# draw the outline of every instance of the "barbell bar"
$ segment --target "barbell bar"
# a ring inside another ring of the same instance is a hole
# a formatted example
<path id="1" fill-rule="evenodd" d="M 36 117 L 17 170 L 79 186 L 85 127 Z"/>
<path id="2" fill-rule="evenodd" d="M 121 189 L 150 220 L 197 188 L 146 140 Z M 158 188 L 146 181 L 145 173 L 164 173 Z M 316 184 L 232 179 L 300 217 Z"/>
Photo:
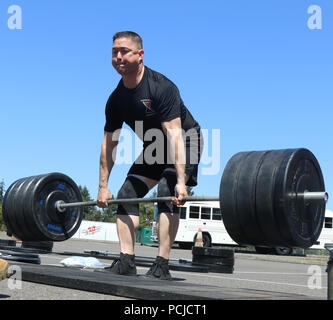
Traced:
<path id="1" fill-rule="evenodd" d="M 176 197 L 152 197 L 150 198 L 139 198 L 119 199 L 107 200 L 108 205 L 117 204 L 126 204 L 149 203 L 156 203 L 169 202 Z M 305 204 L 317 203 L 318 204 L 327 204 L 329 196 L 327 192 L 310 192 L 308 191 L 301 194 L 290 195 L 290 197 L 303 198 Z M 97 206 L 97 201 L 78 202 L 72 203 L 66 203 L 62 200 L 58 200 L 55 204 L 56 209 L 60 212 L 65 212 L 67 208 L 94 206 Z M 199 202 L 220 201 L 220 198 L 217 196 L 186 196 L 188 197 L 183 197 L 183 201 L 188 202 Z"/>
<path id="2" fill-rule="evenodd" d="M 154 197 L 150 198 L 139 198 L 119 199 L 107 200 L 108 205 L 117 204 L 127 204 L 150 203 L 154 203 L 169 202 L 176 197 Z M 61 200 L 55 203 L 56 209 L 60 212 L 64 212 L 67 208 L 93 206 L 97 206 L 97 201 L 78 202 L 74 203 L 66 203 Z M 182 199 L 185 201 L 198 201 L 202 202 L 213 201 L 219 201 L 219 196 L 189 196 Z"/>
<path id="3" fill-rule="evenodd" d="M 325 189 L 323 176 L 318 162 L 314 155 L 306 148 L 293 149 L 241 152 L 234 155 L 228 162 L 222 175 L 219 192 L 219 196 L 187 197 L 183 201 L 219 201 L 224 225 L 231 238 L 240 245 L 253 245 L 257 246 L 307 248 L 315 244 L 321 232 L 325 216 L 325 205 L 328 200 L 328 195 Z M 83 217 L 82 207 L 98 205 L 96 201 L 83 202 L 79 189 L 72 179 L 62 173 L 50 173 L 42 175 L 24 178 L 17 180 L 7 189 L 3 202 L 3 216 L 7 229 L 7 233 L 12 234 L 23 241 L 63 241 L 71 237 L 77 232 Z M 108 204 L 142 203 L 149 202 L 170 202 L 174 197 L 156 197 L 154 198 L 124 199 L 109 200 Z"/>

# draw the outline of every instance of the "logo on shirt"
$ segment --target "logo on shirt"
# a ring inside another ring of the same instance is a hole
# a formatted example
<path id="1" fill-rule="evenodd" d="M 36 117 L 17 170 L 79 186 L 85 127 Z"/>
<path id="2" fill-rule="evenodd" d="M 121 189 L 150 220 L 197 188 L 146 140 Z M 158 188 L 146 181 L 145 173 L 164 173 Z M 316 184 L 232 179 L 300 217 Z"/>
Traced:
<path id="1" fill-rule="evenodd" d="M 144 104 L 144 105 L 146 108 L 146 116 L 151 116 L 155 114 L 155 110 L 152 107 L 152 100 L 148 99 L 144 99 L 140 101 Z"/>

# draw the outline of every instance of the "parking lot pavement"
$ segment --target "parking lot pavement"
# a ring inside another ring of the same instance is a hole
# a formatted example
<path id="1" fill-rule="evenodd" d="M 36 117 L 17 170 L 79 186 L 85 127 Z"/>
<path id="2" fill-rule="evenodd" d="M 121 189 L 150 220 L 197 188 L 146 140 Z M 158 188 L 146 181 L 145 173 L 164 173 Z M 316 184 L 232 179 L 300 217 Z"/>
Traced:
<path id="1" fill-rule="evenodd" d="M 171 271 L 174 278 L 182 279 L 182 283 L 198 285 L 202 287 L 207 286 L 219 287 L 220 292 L 228 290 L 255 290 L 259 292 L 284 293 L 291 295 L 301 295 L 307 299 L 320 299 L 325 300 L 327 296 L 327 275 L 325 271 L 328 257 L 287 257 L 251 254 L 247 253 L 235 253 L 234 274 L 185 272 L 181 271 Z M 22 282 L 21 289 L 10 289 L 9 280 L 0 281 L 0 300 L 45 300 L 102 300 L 129 299 L 113 295 L 96 293 L 83 290 L 77 290 L 28 282 Z M 70 239 L 66 241 L 54 244 L 54 252 L 69 251 L 73 253 L 88 250 L 107 251 L 111 253 L 119 253 L 119 244 L 100 241 L 94 241 Z M 157 247 L 136 245 L 135 249 L 137 256 L 155 257 L 157 253 Z M 42 265 L 60 265 L 60 261 L 66 257 L 55 254 L 41 255 Z M 192 251 L 173 248 L 170 259 L 192 259 Z M 148 269 L 143 267 L 138 267 L 138 274 L 144 274 Z M 113 261 L 98 259 L 107 265 Z"/>

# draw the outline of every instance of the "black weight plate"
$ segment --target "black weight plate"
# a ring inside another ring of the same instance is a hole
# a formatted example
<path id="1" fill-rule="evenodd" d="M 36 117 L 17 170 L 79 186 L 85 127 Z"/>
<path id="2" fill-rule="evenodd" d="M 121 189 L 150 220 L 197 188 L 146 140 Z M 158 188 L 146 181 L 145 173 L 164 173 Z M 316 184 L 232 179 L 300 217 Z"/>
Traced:
<path id="1" fill-rule="evenodd" d="M 249 243 L 250 241 L 246 235 L 239 219 L 237 212 L 237 202 L 236 204 L 238 187 L 237 183 L 241 168 L 248 153 L 249 152 L 241 152 L 234 155 L 228 162 L 224 170 L 221 181 L 219 195 L 220 201 L 220 205 L 222 216 L 223 221 L 226 229 L 231 238 L 238 244 Z"/>
<path id="2" fill-rule="evenodd" d="M 193 256 L 192 263 L 212 264 L 224 266 L 233 266 L 235 261 L 234 257 L 230 258 L 221 258 L 210 256 Z"/>
<path id="3" fill-rule="evenodd" d="M 49 240 L 48 236 L 41 232 L 38 219 L 35 218 L 35 210 L 33 206 L 28 204 L 34 203 L 33 202 L 36 196 L 35 191 L 36 185 L 43 179 L 49 175 L 50 174 L 45 174 L 43 175 L 35 176 L 31 182 L 27 185 L 27 188 L 25 193 L 24 203 L 26 204 L 24 208 L 24 216 L 30 221 L 31 229 L 34 231 L 30 233 L 31 237 L 23 239 L 26 241 L 47 241 Z"/>
<path id="4" fill-rule="evenodd" d="M 59 200 L 63 200 L 66 202 L 82 202 L 82 197 L 80 192 L 74 181 L 66 175 L 59 173 L 52 173 L 44 176 L 34 185 L 32 191 L 33 197 L 27 204 L 29 210 L 34 213 L 34 220 L 40 232 L 44 235 L 45 239 L 30 239 L 33 240 L 63 241 L 73 236 L 80 226 L 82 219 L 82 208 L 69 208 L 63 213 L 57 211 L 54 204 Z"/>
<path id="5" fill-rule="evenodd" d="M 15 214 L 16 220 L 19 225 L 22 232 L 22 238 L 19 239 L 23 241 L 30 239 L 34 239 L 38 238 L 38 230 L 34 222 L 33 217 L 33 212 L 29 211 L 26 204 L 28 200 L 31 195 L 29 190 L 31 186 L 39 180 L 41 176 L 33 176 L 25 179 L 24 181 L 16 191 L 15 196 L 16 207 Z"/>
<path id="6" fill-rule="evenodd" d="M 21 180 L 16 184 L 15 185 L 11 191 L 11 196 L 10 207 L 12 211 L 11 213 L 14 230 L 12 230 L 14 235 L 19 239 L 21 240 L 26 238 L 29 237 L 29 231 L 24 221 L 22 221 L 21 216 L 21 212 L 23 208 L 21 204 L 22 194 L 22 190 L 27 180 L 31 179 L 31 177 L 28 177 Z"/>
<path id="7" fill-rule="evenodd" d="M 278 169 L 281 165 L 282 161 L 290 154 L 290 150 L 270 150 L 265 155 L 257 176 L 256 191 L 256 210 L 259 224 L 260 224 L 263 236 L 266 241 L 259 241 L 253 245 L 257 246 L 269 244 L 270 247 L 283 246 L 288 246 L 288 239 L 284 239 L 281 231 L 281 227 L 277 218 L 274 206 L 276 193 L 275 190 L 276 176 Z"/>
<path id="8" fill-rule="evenodd" d="M 19 239 L 19 235 L 15 233 L 19 232 L 17 226 L 13 205 L 14 204 L 13 199 L 15 195 L 13 191 L 18 184 L 19 184 L 26 179 L 24 178 L 17 180 L 10 185 L 5 194 L 3 201 L 3 205 L 2 209 L 3 213 L 3 218 L 6 225 L 7 231 L 8 234 L 15 235 Z"/>
<path id="9" fill-rule="evenodd" d="M 234 250 L 228 249 L 219 248 L 205 247 L 199 247 L 193 246 L 192 249 L 192 254 L 198 256 L 200 255 L 205 256 L 211 256 L 225 258 L 230 258 L 234 257 Z"/>
<path id="10" fill-rule="evenodd" d="M 263 244 L 267 244 L 262 230 L 258 220 L 256 209 L 256 185 L 258 172 L 263 161 L 265 155 L 267 151 L 253 151 L 255 152 L 250 152 L 243 159 L 237 181 L 236 211 L 240 223 L 249 242 L 242 244 L 252 245 L 260 243 Z"/>
<path id="11" fill-rule="evenodd" d="M 31 200 L 34 196 L 33 191 L 34 187 L 38 182 L 41 179 L 46 175 L 39 175 L 37 176 L 31 177 L 29 180 L 27 179 L 23 189 L 22 188 L 23 194 L 23 196 L 21 200 L 22 212 L 22 220 L 26 222 L 26 224 L 29 229 L 29 236 L 21 240 L 26 241 L 30 241 L 44 239 L 44 237 L 39 230 L 38 226 L 34 218 L 34 213 L 31 209 L 31 207 L 27 205 Z"/>
<path id="12" fill-rule="evenodd" d="M 33 177 L 25 177 L 20 183 L 16 184 L 12 191 L 11 190 L 12 198 L 12 204 L 11 202 L 13 212 L 12 215 L 14 216 L 16 225 L 14 233 L 20 240 L 24 239 L 28 236 L 29 231 L 27 226 L 25 222 L 21 217 L 24 205 L 22 207 L 21 201 L 24 196 L 23 190 L 25 185 L 26 181 L 31 179 Z"/>
<path id="13" fill-rule="evenodd" d="M 278 212 L 279 224 L 283 226 L 281 232 L 285 238 L 289 238 L 291 242 L 290 247 L 295 247 L 308 248 L 315 244 L 321 232 L 325 216 L 325 204 L 305 204 L 302 197 L 296 198 L 294 194 L 301 194 L 305 191 L 320 192 L 325 191 L 324 179 L 318 162 L 314 155 L 308 149 L 294 149 L 290 156 L 284 160 L 277 175 L 277 180 L 276 191 L 278 196 L 275 202 L 275 210 Z"/>
<path id="14" fill-rule="evenodd" d="M 16 181 L 10 185 L 5 194 L 4 197 L 3 201 L 2 206 L 3 219 L 6 227 L 7 233 L 7 234 L 11 236 L 13 227 L 11 223 L 11 214 L 10 216 L 11 211 L 9 208 L 9 204 L 11 195 L 11 191 L 13 187 L 17 181 Z"/>
<path id="15" fill-rule="evenodd" d="M 233 265 L 222 265 L 212 264 L 194 263 L 193 261 L 192 265 L 195 266 L 199 266 L 208 268 L 208 272 L 223 273 L 232 274 L 234 270 L 234 269 Z"/>

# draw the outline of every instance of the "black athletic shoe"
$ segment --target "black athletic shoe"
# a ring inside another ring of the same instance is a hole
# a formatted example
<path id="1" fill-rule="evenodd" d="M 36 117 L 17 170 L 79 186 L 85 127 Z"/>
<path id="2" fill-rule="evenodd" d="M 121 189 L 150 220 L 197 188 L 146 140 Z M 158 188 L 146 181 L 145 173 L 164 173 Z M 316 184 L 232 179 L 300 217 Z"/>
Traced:
<path id="1" fill-rule="evenodd" d="M 104 271 L 107 271 L 113 274 L 124 275 L 136 275 L 137 273 L 136 267 L 135 264 L 135 255 L 132 255 L 120 253 L 120 258 L 115 260 L 114 261 L 111 265 L 112 266 L 104 268 Z"/>
<path id="2" fill-rule="evenodd" d="M 172 278 L 170 273 L 169 270 L 168 262 L 169 260 L 162 258 L 164 257 L 157 256 L 157 257 L 151 268 L 150 268 L 146 274 L 146 277 L 155 278 L 162 280 L 171 280 Z"/>

